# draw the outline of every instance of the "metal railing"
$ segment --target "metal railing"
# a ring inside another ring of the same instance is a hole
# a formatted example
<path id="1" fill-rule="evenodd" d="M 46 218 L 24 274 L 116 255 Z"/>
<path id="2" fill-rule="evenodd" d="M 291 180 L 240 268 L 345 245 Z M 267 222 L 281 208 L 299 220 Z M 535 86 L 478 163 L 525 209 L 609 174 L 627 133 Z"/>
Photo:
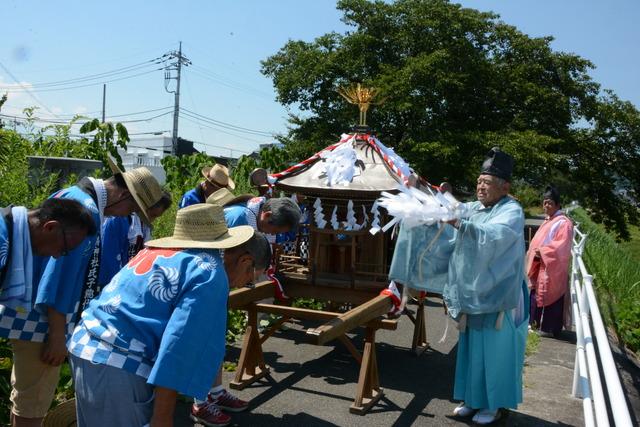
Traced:
<path id="1" fill-rule="evenodd" d="M 572 393 L 574 397 L 583 398 L 583 403 L 585 426 L 610 426 L 609 417 L 607 413 L 607 401 L 611 409 L 613 419 L 615 427 L 632 426 L 630 415 L 615 364 L 612 355 L 606 331 L 601 316 L 593 288 L 593 276 L 588 273 L 582 258 L 587 236 L 580 231 L 576 225 L 574 232 L 572 251 L 571 290 L 572 312 L 575 323 L 577 340 Z M 600 362 L 607 392 L 605 397 L 601 381 L 601 376 L 598 366 L 598 361 Z M 594 345 L 594 339 L 597 344 L 597 351 Z"/>

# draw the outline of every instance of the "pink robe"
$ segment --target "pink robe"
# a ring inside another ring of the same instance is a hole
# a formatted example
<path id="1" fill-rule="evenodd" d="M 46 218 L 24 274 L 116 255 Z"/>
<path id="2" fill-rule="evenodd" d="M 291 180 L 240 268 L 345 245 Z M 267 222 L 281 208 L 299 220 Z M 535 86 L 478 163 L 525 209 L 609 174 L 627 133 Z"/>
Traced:
<path id="1" fill-rule="evenodd" d="M 573 223 L 560 209 L 552 217 L 545 220 L 536 233 L 530 244 L 526 260 L 526 268 L 530 289 L 535 290 L 536 302 L 537 307 L 549 306 L 563 297 L 568 289 L 568 272 L 570 264 L 573 233 Z M 540 253 L 540 259 L 534 258 L 536 248 Z"/>

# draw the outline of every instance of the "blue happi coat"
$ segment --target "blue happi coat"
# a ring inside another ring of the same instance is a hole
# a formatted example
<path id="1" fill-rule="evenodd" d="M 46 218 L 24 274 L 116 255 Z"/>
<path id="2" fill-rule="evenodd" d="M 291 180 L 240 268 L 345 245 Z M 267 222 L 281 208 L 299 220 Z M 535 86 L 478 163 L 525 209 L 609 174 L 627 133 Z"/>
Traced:
<path id="1" fill-rule="evenodd" d="M 222 362 L 225 348 L 226 309 L 229 286 L 222 260 L 217 250 L 145 248 L 122 269 L 102 291 L 99 297 L 91 301 L 70 341 L 69 351 L 79 358 L 119 368 L 147 379 L 149 384 L 169 388 L 186 395 L 204 399 Z"/>
<path id="2" fill-rule="evenodd" d="M 194 188 L 188 191 L 184 194 L 178 206 L 179 209 L 195 204 L 206 203 L 206 197 L 205 197 L 201 187 L 199 185 Z"/>
<path id="3" fill-rule="evenodd" d="M 86 274 L 89 261 L 94 249 L 97 236 L 88 236 L 73 250 L 67 255 L 59 258 L 34 256 L 33 286 L 34 306 L 31 310 L 19 311 L 0 305 L 0 337 L 38 342 L 44 342 L 48 333 L 47 308 L 49 307 L 66 316 L 68 334 L 71 332 L 74 314 L 79 302 L 82 288 Z M 77 186 L 72 186 L 56 193 L 51 197 L 73 199 L 78 201 L 89 210 L 97 227 L 101 223 L 96 203 L 91 194 L 87 193 Z"/>

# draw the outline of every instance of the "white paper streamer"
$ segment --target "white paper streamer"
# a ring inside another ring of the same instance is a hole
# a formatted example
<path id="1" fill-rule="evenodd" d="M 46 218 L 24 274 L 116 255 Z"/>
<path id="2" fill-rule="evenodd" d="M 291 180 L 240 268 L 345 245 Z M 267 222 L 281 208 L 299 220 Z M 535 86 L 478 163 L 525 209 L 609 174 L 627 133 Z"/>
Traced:
<path id="1" fill-rule="evenodd" d="M 356 166 L 357 156 L 355 149 L 353 147 L 354 136 L 348 141 L 340 145 L 333 150 L 322 154 L 323 162 L 322 167 L 316 177 L 326 177 L 325 184 L 331 187 L 337 185 L 348 186 L 352 181 L 354 176 L 360 175 L 360 168 Z"/>
<path id="2" fill-rule="evenodd" d="M 418 225 L 430 225 L 439 222 L 444 222 L 468 217 L 470 212 L 467 210 L 466 205 L 458 201 L 449 193 L 432 192 L 429 194 L 412 187 L 399 186 L 400 193 L 394 194 L 383 192 L 377 201 L 381 207 L 385 208 L 393 219 L 382 228 L 383 232 L 387 230 L 392 226 L 400 221 L 404 221 L 405 226 L 410 227 L 414 227 Z M 371 232 L 375 234 L 373 228 L 373 223 Z"/>
<path id="3" fill-rule="evenodd" d="M 317 198 L 313 205 L 314 209 L 314 219 L 316 223 L 316 226 L 321 229 L 325 228 L 325 227 L 327 223 L 324 217 L 322 206 L 320 198 Z"/>
<path id="4" fill-rule="evenodd" d="M 331 226 L 332 226 L 334 230 L 338 230 L 340 227 L 340 225 L 337 219 L 337 205 L 335 205 L 333 210 L 332 213 L 330 221 L 331 221 Z"/>

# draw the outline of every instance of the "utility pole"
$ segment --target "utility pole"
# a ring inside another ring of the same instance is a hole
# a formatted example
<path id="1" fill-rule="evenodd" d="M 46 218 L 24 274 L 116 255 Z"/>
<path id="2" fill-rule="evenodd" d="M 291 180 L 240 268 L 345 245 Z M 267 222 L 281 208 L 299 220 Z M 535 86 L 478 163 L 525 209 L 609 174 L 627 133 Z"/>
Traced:
<path id="1" fill-rule="evenodd" d="M 178 125 L 179 113 L 180 83 L 182 65 L 187 66 L 191 65 L 191 61 L 189 59 L 182 55 L 181 42 L 179 42 L 179 51 L 172 51 L 162 56 L 163 61 L 166 63 L 165 68 L 165 90 L 169 93 L 174 93 L 174 115 L 173 122 L 172 145 L 172 155 L 176 155 L 178 142 Z M 174 79 L 176 80 L 176 91 L 168 90 L 169 82 Z M 172 77 L 172 72 L 176 70 L 176 77 Z"/>
<path id="2" fill-rule="evenodd" d="M 103 89 L 102 108 L 102 123 L 105 123 L 105 112 L 106 94 L 106 84 L 103 84 Z"/>

